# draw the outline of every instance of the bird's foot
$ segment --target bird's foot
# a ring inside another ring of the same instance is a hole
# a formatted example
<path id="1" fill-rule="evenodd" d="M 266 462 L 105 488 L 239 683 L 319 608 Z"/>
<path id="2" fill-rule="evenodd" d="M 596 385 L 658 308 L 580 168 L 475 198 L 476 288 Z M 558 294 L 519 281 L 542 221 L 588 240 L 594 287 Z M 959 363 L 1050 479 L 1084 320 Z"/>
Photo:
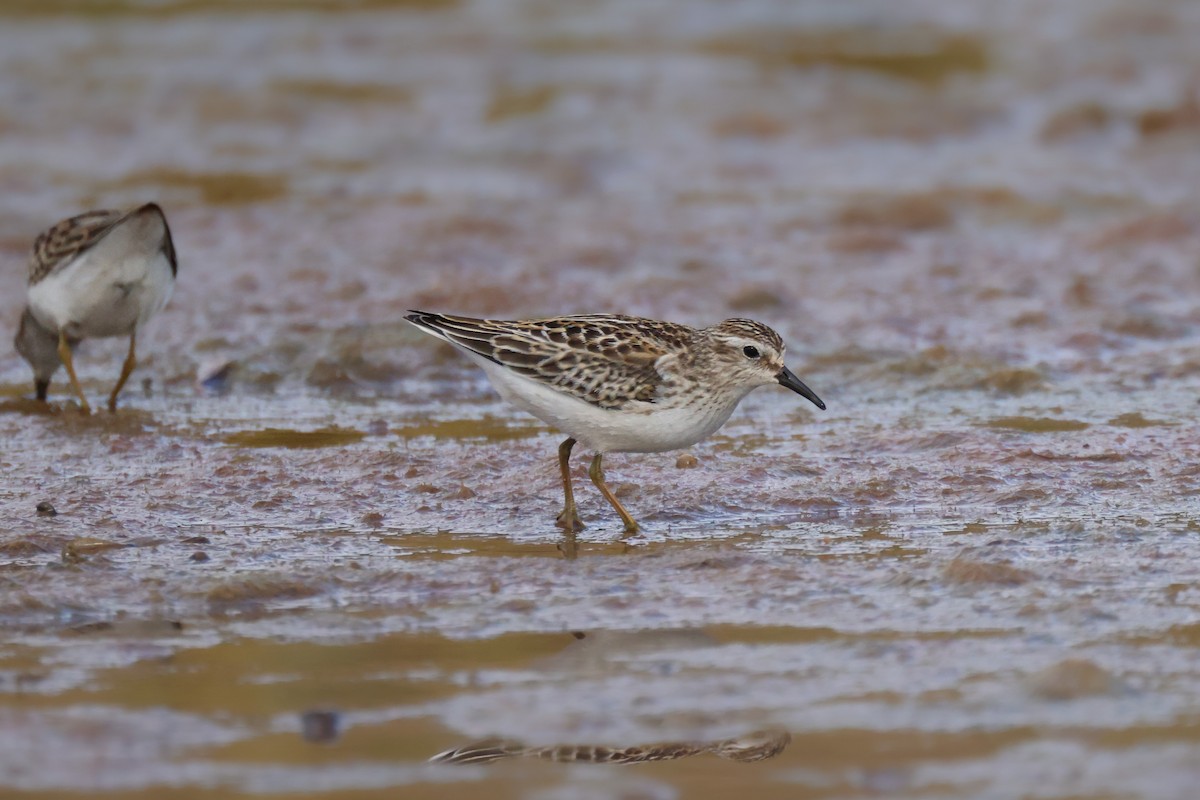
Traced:
<path id="1" fill-rule="evenodd" d="M 572 505 L 564 508 L 556 519 L 556 525 L 561 528 L 566 532 L 571 533 L 582 530 L 585 526 L 579 516 L 576 507 Z"/>

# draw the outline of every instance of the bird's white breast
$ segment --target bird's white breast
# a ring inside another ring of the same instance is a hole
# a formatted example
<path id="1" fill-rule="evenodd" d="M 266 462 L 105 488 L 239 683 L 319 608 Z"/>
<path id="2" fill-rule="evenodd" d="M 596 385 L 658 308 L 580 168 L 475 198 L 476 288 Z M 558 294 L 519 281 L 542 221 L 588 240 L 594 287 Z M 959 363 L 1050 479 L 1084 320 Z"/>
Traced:
<path id="1" fill-rule="evenodd" d="M 504 399 L 576 439 L 587 447 L 598 452 L 661 452 L 687 447 L 709 436 L 727 421 L 742 397 L 734 396 L 699 405 L 636 404 L 645 407 L 634 410 L 615 410 L 600 408 L 474 354 L 470 354 L 484 369 L 494 386 Z"/>

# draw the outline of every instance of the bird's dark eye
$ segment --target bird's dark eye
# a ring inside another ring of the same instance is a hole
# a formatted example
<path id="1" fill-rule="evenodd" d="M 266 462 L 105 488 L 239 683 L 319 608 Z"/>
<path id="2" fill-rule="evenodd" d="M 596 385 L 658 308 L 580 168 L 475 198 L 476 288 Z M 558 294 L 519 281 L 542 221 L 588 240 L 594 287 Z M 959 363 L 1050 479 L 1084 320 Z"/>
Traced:
<path id="1" fill-rule="evenodd" d="M 760 356 L 760 352 L 757 348 L 753 346 L 748 345 L 743 348 L 743 354 L 747 357 L 753 359 L 758 359 Z"/>

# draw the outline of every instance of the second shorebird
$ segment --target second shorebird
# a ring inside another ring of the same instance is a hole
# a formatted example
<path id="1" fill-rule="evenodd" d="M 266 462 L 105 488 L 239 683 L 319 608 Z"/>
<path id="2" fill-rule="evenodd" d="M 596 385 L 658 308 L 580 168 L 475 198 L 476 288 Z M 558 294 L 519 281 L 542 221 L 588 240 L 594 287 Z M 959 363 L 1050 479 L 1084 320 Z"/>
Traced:
<path id="1" fill-rule="evenodd" d="M 177 259 L 165 214 L 157 204 L 149 203 L 130 211 L 95 210 L 63 220 L 36 237 L 31 257 L 28 278 L 28 299 L 15 340 L 16 349 L 33 366 L 36 397 L 46 401 L 50 380 L 61 364 L 65 366 L 72 388 L 86 414 L 91 410 L 74 371 L 73 349 L 83 338 L 130 336 L 129 349 L 119 377 L 108 399 L 108 410 L 115 410 L 117 397 L 136 364 L 136 334 L 169 300 L 177 270 Z"/>
<path id="2" fill-rule="evenodd" d="M 755 388 L 776 383 L 797 392 L 823 410 L 826 404 L 784 365 L 784 345 L 779 335 L 764 324 L 748 319 L 731 319 L 701 330 L 680 324 L 619 315 L 590 315 L 519 321 L 487 320 L 414 311 L 405 317 L 418 327 L 466 352 L 485 370 L 501 397 L 569 435 L 558 450 L 566 504 L 556 523 L 570 533 L 583 527 L 574 500 L 569 465 L 570 452 L 577 441 L 595 451 L 588 476 L 624 521 L 626 532 L 636 532 L 639 526 L 603 481 L 602 455 L 611 452 L 661 452 L 687 447 L 711 435 L 726 422 L 742 398 Z"/>

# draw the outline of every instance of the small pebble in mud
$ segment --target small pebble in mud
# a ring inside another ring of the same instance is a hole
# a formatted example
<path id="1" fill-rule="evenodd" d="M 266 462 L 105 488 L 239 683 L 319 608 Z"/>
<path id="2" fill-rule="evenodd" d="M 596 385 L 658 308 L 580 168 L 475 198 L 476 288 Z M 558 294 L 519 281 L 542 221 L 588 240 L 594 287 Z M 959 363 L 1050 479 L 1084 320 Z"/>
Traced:
<path id="1" fill-rule="evenodd" d="M 194 562 L 201 563 L 206 562 L 210 560 L 208 554 L 203 551 L 196 551 L 190 556 L 190 560 Z"/>
<path id="2" fill-rule="evenodd" d="M 684 453 L 677 458 L 675 466 L 680 469 L 688 469 L 697 467 L 699 463 L 698 459 L 693 455 L 689 453 Z"/>
<path id="3" fill-rule="evenodd" d="M 43 517 L 52 517 L 57 516 L 57 511 L 51 503 L 47 501 L 43 501 L 37 504 L 36 509 L 37 515 Z"/>
<path id="4" fill-rule="evenodd" d="M 460 485 L 459 489 L 451 496 L 455 499 L 468 499 L 476 497 L 476 493 L 471 489 L 465 485 Z"/>
<path id="5" fill-rule="evenodd" d="M 339 732 L 339 716 L 337 712 L 325 710 L 312 710 L 302 714 L 301 718 L 303 738 L 307 741 L 315 743 L 328 743 L 337 739 Z"/>
<path id="6" fill-rule="evenodd" d="M 382 526 L 384 519 L 384 515 L 378 512 L 368 512 L 360 518 L 361 522 L 365 525 L 372 528 L 378 528 Z"/>
<path id="7" fill-rule="evenodd" d="M 382 419 L 376 419 L 369 422 L 366 427 L 366 431 L 369 435 L 376 436 L 385 436 L 390 432 L 386 421 Z"/>

